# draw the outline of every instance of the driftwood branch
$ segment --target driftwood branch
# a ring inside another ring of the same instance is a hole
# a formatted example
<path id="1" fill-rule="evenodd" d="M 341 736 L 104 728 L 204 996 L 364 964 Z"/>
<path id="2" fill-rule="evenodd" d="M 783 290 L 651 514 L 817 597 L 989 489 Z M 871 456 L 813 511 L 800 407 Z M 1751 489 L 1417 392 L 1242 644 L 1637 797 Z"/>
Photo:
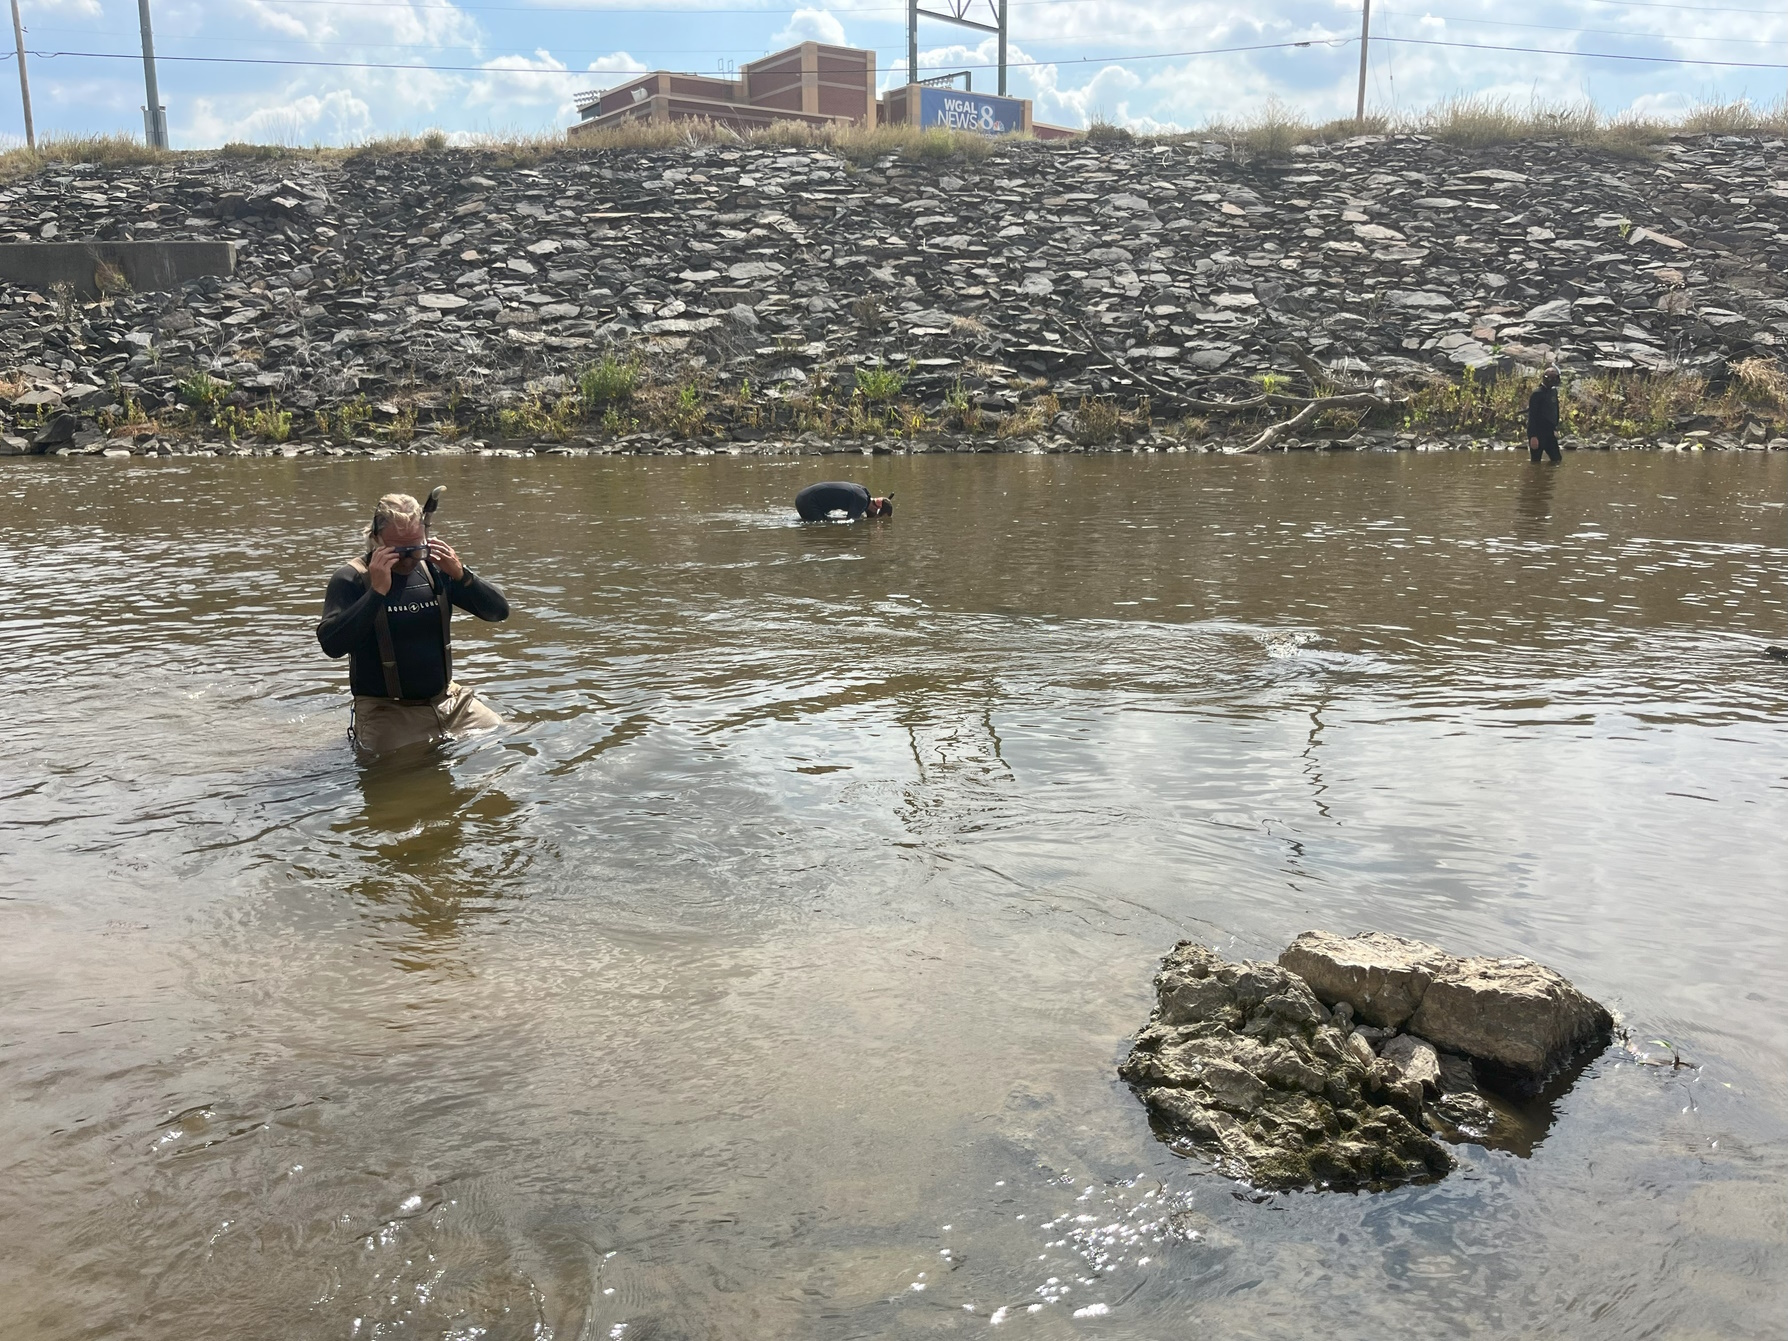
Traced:
<path id="1" fill-rule="evenodd" d="M 1143 384 L 1153 395 L 1171 404 L 1182 405 L 1185 399 L 1178 393 L 1158 384 L 1127 363 L 1120 360 L 1103 348 L 1087 326 L 1077 319 L 1071 319 L 1087 347 L 1111 366 L 1122 371 Z M 1073 334 L 1061 319 L 1050 312 L 1049 317 L 1064 334 Z"/>
<path id="2" fill-rule="evenodd" d="M 1111 366 L 1125 372 L 1148 388 L 1159 401 L 1185 412 L 1192 411 L 1208 414 L 1235 414 L 1263 408 L 1297 408 L 1295 415 L 1270 425 L 1244 447 L 1231 449 L 1231 454 L 1251 454 L 1268 450 L 1281 438 L 1313 422 L 1319 415 L 1332 410 L 1383 410 L 1408 403 L 1403 399 L 1393 401 L 1375 391 L 1357 391 L 1307 397 L 1268 392 L 1238 400 L 1196 400 L 1159 384 L 1105 350 L 1085 323 L 1075 318 L 1069 318 L 1085 346 Z M 1289 353 L 1315 384 L 1326 370 L 1293 342 L 1283 342 L 1280 351 Z M 1064 334 L 1073 335 L 1068 323 L 1051 312 L 1050 319 Z"/>
<path id="3" fill-rule="evenodd" d="M 1313 398 L 1305 402 L 1296 415 L 1268 426 L 1246 446 L 1230 449 L 1231 454 L 1250 454 L 1268 450 L 1283 437 L 1309 424 L 1325 411 L 1336 410 L 1377 410 L 1388 409 L 1403 402 L 1393 402 L 1372 392 L 1360 392 Z"/>

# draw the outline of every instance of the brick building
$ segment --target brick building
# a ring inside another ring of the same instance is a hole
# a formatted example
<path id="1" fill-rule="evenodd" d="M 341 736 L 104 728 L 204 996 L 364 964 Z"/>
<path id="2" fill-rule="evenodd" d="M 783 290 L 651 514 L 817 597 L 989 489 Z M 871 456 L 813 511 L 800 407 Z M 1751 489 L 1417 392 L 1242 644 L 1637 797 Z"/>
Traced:
<path id="1" fill-rule="evenodd" d="M 579 95 L 577 101 L 582 119 L 570 129 L 573 135 L 638 119 L 659 122 L 703 118 L 744 131 L 780 122 L 877 124 L 875 52 L 807 42 L 742 66 L 736 81 L 716 76 L 654 71 L 605 91 Z"/>
<path id="2" fill-rule="evenodd" d="M 874 125 L 915 122 L 996 133 L 1028 133 L 1043 138 L 1068 137 L 1076 132 L 1032 122 L 1029 99 L 994 98 L 914 83 L 894 89 L 878 100 L 874 51 L 807 42 L 742 66 L 737 78 L 654 70 L 607 90 L 577 95 L 581 119 L 568 131 L 572 137 L 633 121 L 669 122 L 703 118 L 741 131 L 765 127 L 777 121 Z"/>

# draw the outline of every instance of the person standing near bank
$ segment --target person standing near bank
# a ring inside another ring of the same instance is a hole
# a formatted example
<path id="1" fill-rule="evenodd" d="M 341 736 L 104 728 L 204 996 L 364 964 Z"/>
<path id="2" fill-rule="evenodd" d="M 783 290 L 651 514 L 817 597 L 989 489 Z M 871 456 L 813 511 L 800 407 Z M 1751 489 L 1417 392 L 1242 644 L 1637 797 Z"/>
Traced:
<path id="1" fill-rule="evenodd" d="M 1560 409 L 1558 395 L 1560 375 L 1556 367 L 1549 366 L 1543 372 L 1540 386 L 1531 394 L 1527 409 L 1527 433 L 1531 461 L 1538 462 L 1544 453 L 1554 464 L 1561 463 L 1562 457 L 1557 432 L 1560 420 Z"/>
<path id="2" fill-rule="evenodd" d="M 870 517 L 891 517 L 893 513 L 893 496 L 873 497 L 865 486 L 848 482 L 823 482 L 807 486 L 798 493 L 795 500 L 796 510 L 803 521 L 827 520 L 833 512 L 842 512 L 853 522 L 866 515 Z"/>
<path id="3" fill-rule="evenodd" d="M 451 610 L 455 605 L 484 621 L 503 621 L 509 614 L 508 602 L 497 588 L 473 574 L 449 544 L 427 534 L 443 487 L 435 489 L 425 505 L 407 494 L 391 493 L 380 499 L 365 534 L 366 553 L 336 570 L 329 583 L 316 636 L 324 653 L 332 658 L 348 657 L 353 704 L 350 734 L 360 751 L 375 754 L 502 724 L 502 718 L 478 700 L 473 690 L 453 680 L 451 660 Z"/>

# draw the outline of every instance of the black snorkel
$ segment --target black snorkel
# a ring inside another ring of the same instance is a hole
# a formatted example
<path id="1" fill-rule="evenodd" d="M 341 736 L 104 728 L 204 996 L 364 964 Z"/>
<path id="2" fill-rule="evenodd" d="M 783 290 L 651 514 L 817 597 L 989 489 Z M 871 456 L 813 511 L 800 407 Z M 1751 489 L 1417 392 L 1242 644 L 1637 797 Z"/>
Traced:
<path id="1" fill-rule="evenodd" d="M 434 586 L 434 575 L 436 571 L 428 556 L 428 542 L 433 516 L 438 509 L 442 497 L 446 491 L 446 485 L 436 485 L 429 493 L 422 507 L 422 521 L 424 533 L 424 540 L 420 557 L 421 561 L 430 574 L 430 586 Z"/>

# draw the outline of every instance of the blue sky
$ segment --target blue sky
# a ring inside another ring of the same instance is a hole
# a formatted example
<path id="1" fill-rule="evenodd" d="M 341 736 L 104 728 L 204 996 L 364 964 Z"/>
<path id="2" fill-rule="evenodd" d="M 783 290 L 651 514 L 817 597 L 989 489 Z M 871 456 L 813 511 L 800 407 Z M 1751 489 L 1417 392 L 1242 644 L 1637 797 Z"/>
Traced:
<path id="1" fill-rule="evenodd" d="M 882 0 L 800 7 L 787 0 L 729 4 L 722 0 L 502 0 L 153 0 L 161 91 L 175 147 L 199 147 L 240 139 L 293 144 L 336 143 L 433 128 L 469 135 L 537 132 L 573 121 L 571 95 L 645 69 L 717 70 L 807 38 L 873 47 L 885 84 L 903 77 L 904 3 Z M 1708 100 L 1779 101 L 1788 87 L 1788 6 L 1741 0 L 1721 4 L 1560 0 L 1381 0 L 1373 12 L 1374 38 L 1372 54 L 1368 102 L 1382 109 L 1417 110 L 1460 93 L 1487 93 L 1525 103 L 1592 100 L 1603 108 L 1669 115 Z M 1036 119 L 1080 126 L 1095 114 L 1144 129 L 1189 128 L 1257 112 L 1270 98 L 1316 120 L 1352 114 L 1358 57 L 1359 0 L 1212 0 L 1179 4 L 1130 0 L 1010 0 L 1012 92 L 1034 98 Z M 143 91 L 136 0 L 21 0 L 28 52 L 115 53 L 132 59 L 31 55 L 30 75 L 38 133 L 141 132 Z M 993 63 L 993 42 L 972 31 L 921 21 L 921 73 Z M 16 142 L 23 133 L 13 60 L 0 77 L 0 137 Z M 1727 64 L 1678 65 L 1597 59 L 1588 54 L 1680 57 Z M 1310 46 L 1215 55 L 1184 54 L 1224 47 L 1308 41 Z M 1484 50 L 1496 45 L 1563 50 L 1563 55 Z M 975 74 L 976 88 L 994 87 L 989 70 Z M 217 57 L 270 63 L 224 65 Z M 368 69 L 366 63 L 430 68 Z"/>

